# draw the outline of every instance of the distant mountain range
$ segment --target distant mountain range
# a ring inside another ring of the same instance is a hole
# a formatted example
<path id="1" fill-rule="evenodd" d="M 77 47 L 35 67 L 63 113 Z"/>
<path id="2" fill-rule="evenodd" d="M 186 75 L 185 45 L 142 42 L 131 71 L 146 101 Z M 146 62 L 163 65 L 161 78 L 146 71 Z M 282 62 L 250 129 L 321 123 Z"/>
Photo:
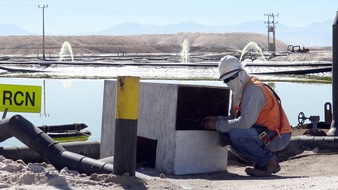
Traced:
<path id="1" fill-rule="evenodd" d="M 26 35 L 34 35 L 34 34 L 23 29 L 15 25 L 11 24 L 0 24 L 0 36 L 6 36 L 11 35 L 15 36 Z"/>
<path id="2" fill-rule="evenodd" d="M 125 23 L 111 27 L 105 30 L 96 32 L 73 34 L 74 35 L 127 35 L 150 34 L 173 34 L 183 32 L 215 33 L 247 32 L 259 33 L 267 35 L 267 28 L 263 21 L 251 21 L 236 25 L 205 26 L 194 22 L 184 22 L 177 24 L 172 24 L 164 26 L 151 25 L 134 23 Z M 321 23 L 317 22 L 305 27 L 289 27 L 280 23 L 276 23 L 276 38 L 287 44 L 298 45 L 307 47 L 310 46 L 332 46 L 332 28 L 333 20 L 331 19 Z M 7 25 L 0 25 L 0 36 L 13 35 L 35 35 L 15 25 L 5 24 Z"/>

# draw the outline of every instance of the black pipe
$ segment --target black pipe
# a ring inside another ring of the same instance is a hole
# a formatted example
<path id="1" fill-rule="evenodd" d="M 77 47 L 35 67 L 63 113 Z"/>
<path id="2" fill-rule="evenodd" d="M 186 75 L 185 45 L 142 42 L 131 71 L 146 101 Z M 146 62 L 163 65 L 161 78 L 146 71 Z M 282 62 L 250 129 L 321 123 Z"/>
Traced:
<path id="1" fill-rule="evenodd" d="M 7 123 L 9 119 L 8 118 L 4 118 L 6 119 L 1 120 L 0 124 L 0 142 L 2 142 L 12 137 L 13 137 L 13 136 L 9 130 L 7 129 L 7 125 L 2 125 L 1 123 Z"/>
<path id="2" fill-rule="evenodd" d="M 337 10 L 335 19 L 333 23 L 332 32 L 332 103 L 333 107 L 332 111 L 333 115 L 332 121 L 330 129 L 327 134 L 330 136 L 337 136 L 338 134 L 338 122 L 337 124 L 338 118 L 338 12 Z"/>
<path id="3" fill-rule="evenodd" d="M 101 174 L 104 173 L 113 173 L 113 165 L 108 163 L 103 162 L 90 158 L 68 151 L 50 137 L 45 133 L 20 115 L 15 115 L 10 118 L 6 118 L 0 122 L 1 133 L 3 132 L 7 134 L 8 133 L 16 138 L 35 151 L 45 160 L 53 165 L 56 169 L 60 170 L 65 167 L 71 170 L 75 170 L 80 173 L 84 173 L 88 175 L 95 173 Z"/>
<path id="4" fill-rule="evenodd" d="M 10 146 L 8 147 L 0 147 L 0 155 L 1 155 L 8 159 L 17 160 L 21 159 L 22 160 L 26 163 L 42 162 L 44 161 L 42 157 L 37 153 L 28 147 L 26 146 Z M 93 142 L 70 142 L 60 143 L 60 145 L 66 149 L 66 150 L 89 157 L 95 159 L 99 159 L 100 157 L 100 143 L 96 141 L 91 141 Z"/>
<path id="5" fill-rule="evenodd" d="M 72 130 L 76 130 L 79 131 L 83 129 L 89 127 L 85 124 L 81 123 L 77 123 L 75 124 L 55 125 L 46 126 L 48 125 L 38 126 L 39 130 L 40 128 L 43 132 L 47 133 L 48 132 L 60 132 Z M 12 137 L 14 136 L 7 130 L 2 130 L 3 127 L 6 127 L 4 126 L 0 126 L 0 132 L 1 130 L 0 137 L 0 142 L 2 142 Z"/>
<path id="6" fill-rule="evenodd" d="M 293 156 L 295 156 L 302 153 L 306 150 L 312 150 L 316 148 L 323 150 L 328 150 L 332 152 L 338 152 L 338 137 L 334 136 L 295 136 L 293 137 L 292 137 L 290 142 L 287 147 L 277 153 L 277 158 L 278 156 L 279 161 L 283 161 Z"/>
<path id="7" fill-rule="evenodd" d="M 47 133 L 50 132 L 55 132 L 66 131 L 75 130 L 79 131 L 88 127 L 86 124 L 80 123 L 74 123 L 76 124 L 72 124 L 56 125 L 48 125 L 38 126 L 38 128 Z"/>
<path id="8" fill-rule="evenodd" d="M 318 73 L 325 72 L 329 72 L 333 69 L 330 67 L 325 67 L 323 68 L 318 68 L 312 69 L 314 68 L 309 69 L 293 70 L 277 71 L 266 72 L 248 73 L 251 74 L 259 75 L 272 74 L 276 75 L 279 74 L 283 74 L 281 75 L 290 74 L 294 74 L 298 75 L 305 74 Z"/>

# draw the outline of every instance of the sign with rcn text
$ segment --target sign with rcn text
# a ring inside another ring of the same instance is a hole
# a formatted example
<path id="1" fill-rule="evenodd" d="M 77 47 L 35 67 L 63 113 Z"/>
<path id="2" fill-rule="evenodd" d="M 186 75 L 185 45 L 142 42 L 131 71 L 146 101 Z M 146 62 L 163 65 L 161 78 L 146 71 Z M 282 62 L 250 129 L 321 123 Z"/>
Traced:
<path id="1" fill-rule="evenodd" d="M 25 112 L 40 113 L 41 111 L 41 86 L 16 85 L 2 84 L 0 84 L 0 111 L 4 111 L 7 107 L 9 112 Z"/>

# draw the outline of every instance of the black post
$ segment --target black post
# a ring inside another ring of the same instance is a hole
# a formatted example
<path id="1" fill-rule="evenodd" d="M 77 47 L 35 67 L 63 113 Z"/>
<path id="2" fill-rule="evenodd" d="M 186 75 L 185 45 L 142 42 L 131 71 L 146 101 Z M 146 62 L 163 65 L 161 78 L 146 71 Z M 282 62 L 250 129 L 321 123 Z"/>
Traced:
<path id="1" fill-rule="evenodd" d="M 117 78 L 116 95 L 116 120 L 115 133 L 114 156 L 114 165 L 113 170 L 114 174 L 118 175 L 122 175 L 129 174 L 129 176 L 135 176 L 136 168 L 136 158 L 137 136 L 137 128 L 138 108 L 139 86 L 140 86 L 139 77 L 124 76 L 120 76 Z"/>
<path id="2" fill-rule="evenodd" d="M 333 116 L 331 125 L 330 129 L 327 134 L 327 135 L 332 136 L 337 136 L 338 134 L 338 122 L 337 124 L 338 118 L 338 12 L 337 10 L 336 15 L 336 16 L 333 23 L 332 38 L 332 106 L 332 112 Z"/>
<path id="3" fill-rule="evenodd" d="M 45 32 L 44 17 L 44 9 L 49 7 L 47 6 L 49 5 L 44 5 L 42 6 L 38 5 L 38 8 L 42 8 L 42 21 L 43 35 L 43 60 L 46 60 L 45 55 Z"/>

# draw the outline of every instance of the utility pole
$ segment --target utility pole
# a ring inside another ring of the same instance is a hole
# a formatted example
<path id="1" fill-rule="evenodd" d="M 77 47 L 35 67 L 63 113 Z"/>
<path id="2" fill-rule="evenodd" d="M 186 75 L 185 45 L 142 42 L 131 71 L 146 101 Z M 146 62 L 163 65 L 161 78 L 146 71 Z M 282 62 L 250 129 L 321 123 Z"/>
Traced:
<path id="1" fill-rule="evenodd" d="M 279 13 L 278 13 L 275 15 L 273 13 L 269 14 L 265 14 L 263 15 L 268 17 L 268 21 L 265 21 L 265 24 L 267 24 L 268 32 L 268 51 L 272 51 L 274 52 L 276 51 L 275 38 L 275 24 L 279 23 L 278 22 L 278 21 L 276 22 L 275 20 L 275 16 L 278 17 L 279 15 Z M 272 38 L 272 42 L 269 40 L 271 40 L 270 38 L 270 34 L 271 32 L 273 36 Z"/>
<path id="2" fill-rule="evenodd" d="M 38 5 L 38 8 L 42 8 L 42 21 L 43 35 L 43 60 L 46 60 L 45 55 L 45 31 L 44 27 L 45 29 L 44 24 L 44 9 L 49 7 L 47 6 L 49 5 L 41 5 L 43 6 Z"/>

